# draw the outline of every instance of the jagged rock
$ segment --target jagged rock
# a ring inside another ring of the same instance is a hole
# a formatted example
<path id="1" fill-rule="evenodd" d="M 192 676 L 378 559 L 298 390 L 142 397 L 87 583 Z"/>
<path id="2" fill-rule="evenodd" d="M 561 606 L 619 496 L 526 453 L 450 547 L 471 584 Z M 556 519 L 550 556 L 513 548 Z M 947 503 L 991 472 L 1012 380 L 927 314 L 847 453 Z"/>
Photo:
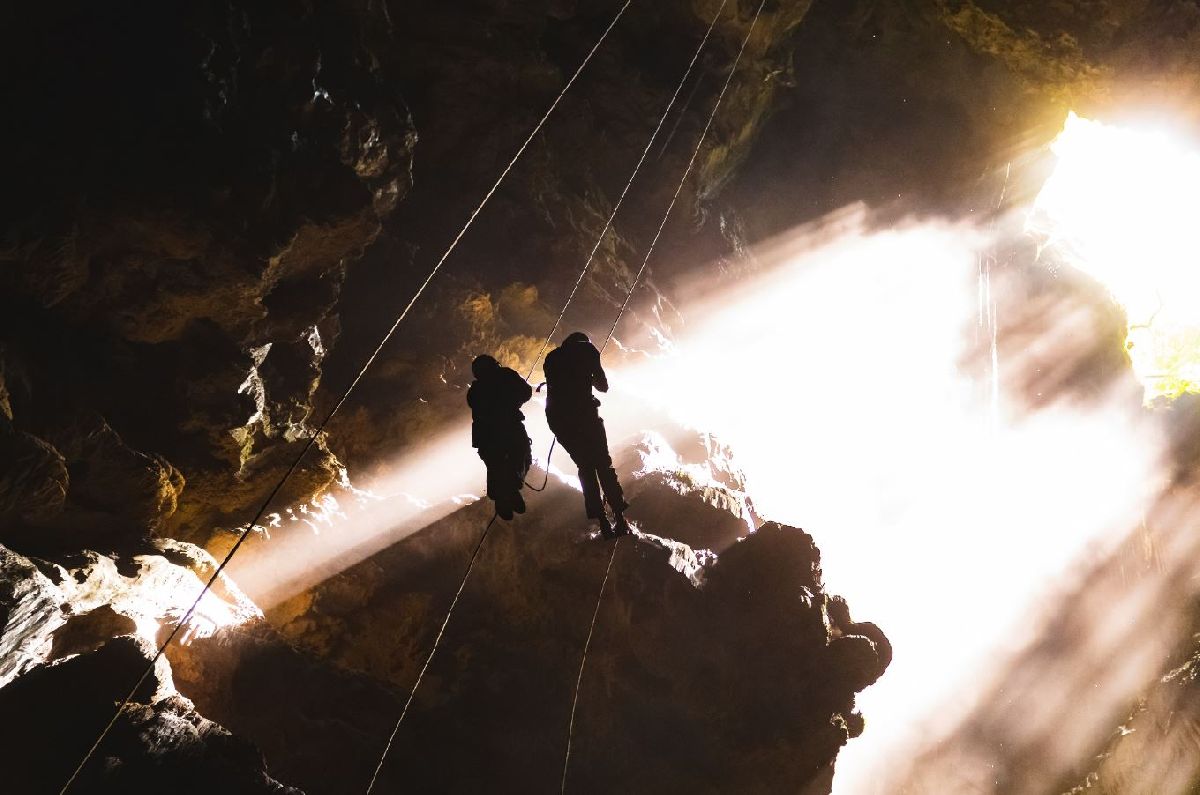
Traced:
<path id="1" fill-rule="evenodd" d="M 213 637 L 168 650 L 176 686 L 193 697 L 204 715 L 225 717 L 227 726 L 240 736 L 253 737 L 278 775 L 312 793 L 339 793 L 364 789 L 403 704 L 403 695 L 368 676 L 333 665 L 326 660 L 297 650 L 262 620 L 225 630 Z"/>
<path id="2" fill-rule="evenodd" d="M 53 660 L 93 651 L 112 638 L 132 634 L 137 631 L 137 624 L 132 618 L 118 613 L 107 603 L 89 612 L 69 617 L 64 625 L 54 633 L 53 642 L 49 656 Z"/>
<path id="3" fill-rule="evenodd" d="M 643 532 L 620 543 L 596 631 L 579 704 L 570 789 L 582 792 L 697 790 L 827 791 L 837 749 L 863 729 L 853 695 L 879 677 L 890 659 L 890 645 L 876 626 L 852 621 L 845 603 L 824 595 L 818 552 L 807 533 L 770 522 L 751 534 L 737 502 L 723 515 L 703 488 L 666 488 L 659 469 L 644 464 L 629 490 L 662 505 L 657 519 L 636 522 Z M 365 781 L 419 671 L 491 508 L 479 502 L 447 517 L 267 611 L 278 632 L 252 623 L 170 651 L 178 685 L 206 714 L 261 745 L 274 771 L 312 793 L 343 792 L 347 781 Z M 579 654 L 611 547 L 583 530 L 579 492 L 553 479 L 528 515 L 492 527 L 461 601 L 393 749 L 380 786 L 442 791 L 474 791 L 483 786 L 537 790 L 557 787 Z M 675 540 L 675 528 L 702 536 L 696 522 L 741 528 L 740 538 L 718 557 Z M 620 458 L 680 466 L 683 459 L 652 436 Z M 704 471 L 719 474 L 732 486 L 744 482 L 727 460 Z M 697 450 L 725 451 L 707 438 L 691 441 Z M 336 749 L 318 763 L 304 749 Z M 462 747 L 473 748 L 470 766 L 455 757 Z M 392 695 L 369 696 L 373 682 L 386 686 Z"/>
<path id="4" fill-rule="evenodd" d="M 383 219 L 407 193 L 416 132 L 394 79 L 394 45 L 377 8 L 343 4 L 298 14 L 278 3 L 247 9 L 221 2 L 204 9 L 93 9 L 83 18 L 67 18 L 50 9 L 13 9 L 4 27 L 53 43 L 16 55 L 17 42 L 3 50 L 31 76 L 8 98 L 34 126 L 0 142 L 25 167 L 13 173 L 3 215 L 8 219 L 0 244 L 0 336 L 26 356 L 47 429 L 72 412 L 99 412 L 131 448 L 167 457 L 186 478 L 199 484 L 176 524 L 198 539 L 230 513 L 257 502 L 287 467 L 260 471 L 253 487 L 214 498 L 242 464 L 228 434 L 247 419 L 237 388 L 246 375 L 239 362 L 250 348 L 295 339 L 312 327 L 336 333 L 335 307 L 347 267 L 378 237 Z M 75 51 L 80 68 L 63 75 L 46 51 Z M 294 395 L 276 394 L 279 402 L 310 403 L 312 378 Z M 131 523 L 143 523 L 157 506 L 136 500 Z M 119 84 L 125 103 L 98 100 Z M 171 496 L 163 489 L 159 519 L 171 513 Z M 94 48 L 95 36 L 107 39 L 112 47 Z M 87 128 L 85 139 L 63 132 Z M 104 489 L 86 495 L 94 503 Z"/>
<path id="5" fill-rule="evenodd" d="M 158 623 L 177 620 L 199 591 L 199 575 L 210 575 L 216 563 L 202 551 L 188 544 L 164 540 L 142 554 L 118 561 L 92 553 L 70 569 L 44 562 L 37 564 L 0 546 L 0 686 L 0 713 L 22 716 L 22 729 L 7 734 L 0 755 L 8 789 L 18 793 L 57 791 L 154 655 L 152 638 L 165 636 Z M 174 792 L 295 793 L 267 777 L 261 757 L 253 747 L 197 714 L 191 702 L 176 693 L 165 658 L 141 687 L 91 765 L 85 769 L 73 792 L 160 792 L 167 786 Z M 211 597 L 205 597 L 184 637 L 207 634 L 222 625 L 250 620 L 259 613 L 230 582 L 219 581 Z"/>
<path id="6" fill-rule="evenodd" d="M 289 793 L 299 795 L 299 791 L 279 784 L 268 775 L 261 754 L 251 745 L 197 714 L 191 702 L 174 693 L 166 666 L 160 663 L 137 689 L 132 700 L 71 789 L 76 792 L 179 793 Z M 16 794 L 58 791 L 152 658 L 155 649 L 145 641 L 128 636 L 108 642 L 99 649 L 28 673 L 0 691 L 0 713 L 22 717 L 21 730 L 8 732 L 0 750 L 6 788 Z"/>
<path id="7" fill-rule="evenodd" d="M 142 453 L 130 448 L 101 417 L 84 417 L 75 425 L 59 432 L 57 436 L 71 475 L 71 486 L 68 495 L 70 505 L 87 513 L 102 513 L 126 518 L 142 528 L 154 528 L 175 511 L 184 486 L 184 479 L 180 472 L 161 456 Z"/>
<path id="8" fill-rule="evenodd" d="M 1057 100 L 1069 102 L 1071 98 L 1095 92 L 1104 78 L 1112 78 L 1085 57 L 1074 37 L 1066 33 L 1044 35 L 1031 27 L 1015 30 L 999 15 L 986 12 L 972 2 L 953 2 L 943 5 L 944 24 L 976 50 L 995 57 L 1032 87 L 1053 92 Z"/>
<path id="9" fill-rule="evenodd" d="M 752 504 L 746 493 L 744 475 L 731 465 L 728 451 L 706 434 L 678 434 L 673 447 L 660 433 L 645 434 L 639 442 L 616 462 L 624 481 L 632 483 L 627 496 L 632 506 L 628 513 L 631 518 L 650 527 L 670 527 L 672 538 L 695 548 L 721 552 L 752 531 L 757 523 Z M 686 451 L 682 456 L 675 448 Z"/>
<path id="10" fill-rule="evenodd" d="M 133 632 L 146 641 L 165 635 L 191 605 L 216 568 L 216 561 L 200 548 L 183 542 L 161 539 L 112 557 L 88 551 L 61 563 L 31 560 L 0 545 L 0 650 L 4 651 L 0 672 L 0 684 L 43 662 L 54 662 L 79 652 L 92 650 L 110 638 Z M 180 634 L 183 639 L 208 636 L 221 627 L 243 623 L 261 615 L 257 607 L 228 579 L 222 576 L 201 600 L 188 626 Z"/>
<path id="11" fill-rule="evenodd" d="M 34 521 L 49 519 L 61 512 L 68 493 L 70 477 L 65 459 L 53 446 L 31 434 L 18 431 L 6 431 L 0 427 L 0 518 L 13 517 Z"/>
<path id="12" fill-rule="evenodd" d="M 311 412 L 311 398 L 318 385 L 320 376 L 320 358 L 314 358 L 314 340 L 302 337 L 272 345 L 258 369 L 265 399 L 263 429 L 266 434 L 295 438 L 302 433 Z"/>
<path id="13" fill-rule="evenodd" d="M 31 668 L 47 660 L 51 653 L 51 640 L 55 632 L 66 620 L 61 609 L 62 595 L 58 588 L 29 560 L 0 545 L 0 687 Z"/>
<path id="14" fill-rule="evenodd" d="M 876 681 L 891 662 L 893 650 L 890 641 L 878 626 L 870 622 L 856 622 L 851 619 L 848 606 L 842 597 L 836 596 L 826 601 L 826 609 L 835 637 L 864 639 L 871 644 L 872 652 L 868 657 L 865 667 L 863 679 L 863 688 Z"/>

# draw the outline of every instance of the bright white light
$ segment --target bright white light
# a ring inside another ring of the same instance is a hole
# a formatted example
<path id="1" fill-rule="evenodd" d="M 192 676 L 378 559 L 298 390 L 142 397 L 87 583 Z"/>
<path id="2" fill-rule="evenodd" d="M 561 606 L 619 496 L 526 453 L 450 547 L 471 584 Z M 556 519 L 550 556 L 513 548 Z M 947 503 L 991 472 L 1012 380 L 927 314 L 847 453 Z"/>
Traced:
<path id="1" fill-rule="evenodd" d="M 1028 225 L 1073 265 L 1105 285 L 1128 313 L 1130 352 L 1136 374 L 1145 386 L 1147 403 L 1156 397 L 1200 391 L 1200 223 L 1200 155 L 1164 131 L 1116 127 L 1072 115 L 1051 148 L 1059 161 L 1036 200 Z"/>
<path id="2" fill-rule="evenodd" d="M 649 403 L 661 404 L 685 421 L 709 429 L 733 447 L 762 516 L 804 527 L 822 550 L 827 589 L 846 596 L 856 618 L 878 623 L 893 641 L 896 656 L 887 674 L 859 698 L 869 728 L 838 757 L 837 793 L 886 792 L 884 773 L 909 756 L 925 722 L 941 726 L 966 710 L 981 681 L 1030 638 L 1045 602 L 1069 584 L 1073 563 L 1102 553 L 1132 525 L 1158 489 L 1159 438 L 1146 419 L 1120 401 L 1085 409 L 1056 404 L 1030 417 L 1003 402 L 993 408 L 990 391 L 959 370 L 975 331 L 977 252 L 989 242 L 970 226 L 916 222 L 884 231 L 869 231 L 864 213 L 851 212 L 758 254 L 768 267 L 758 281 L 712 288 L 684 305 L 691 324 L 672 356 L 622 373 L 616 382 Z M 1048 339 L 1044 351 L 1067 341 Z"/>
<path id="3" fill-rule="evenodd" d="M 765 265 L 760 278 L 701 285 L 686 303 L 687 332 L 640 365 L 609 369 L 613 389 L 602 409 L 614 447 L 658 408 L 731 444 L 761 515 L 808 529 L 822 550 L 828 590 L 846 596 L 857 619 L 877 622 L 894 642 L 895 659 L 887 675 L 859 698 L 869 726 L 838 758 L 838 793 L 883 792 L 884 772 L 913 757 L 915 743 L 969 710 L 981 687 L 1033 635 L 1048 603 L 1070 586 L 1079 562 L 1102 556 L 1139 517 L 1158 490 L 1161 441 L 1146 416 L 1121 401 L 1098 400 L 1086 407 L 1048 402 L 1034 415 L 1000 401 L 959 369 L 976 326 L 978 253 L 992 243 L 971 226 L 926 221 L 873 232 L 860 209 L 798 233 L 756 256 Z M 483 471 L 463 424 L 398 460 L 371 489 L 382 497 L 337 522 L 337 532 L 287 534 L 234 561 L 238 581 L 263 604 L 286 598 L 455 509 L 483 484 Z M 1046 326 L 1023 355 L 1040 364 L 1064 357 L 1078 345 L 1071 307 L 1046 306 Z M 550 443 L 539 406 L 526 407 L 536 455 Z M 1001 371 L 1029 367 L 1031 362 L 1000 360 Z M 573 468 L 560 450 L 554 460 L 573 475 Z"/>
<path id="4" fill-rule="evenodd" d="M 232 577 L 260 604 L 267 608 L 314 585 L 461 507 L 464 497 L 483 484 L 484 469 L 470 444 L 470 425 L 461 425 L 422 446 L 419 450 L 399 457 L 366 490 L 353 485 L 345 473 L 336 487 L 341 501 L 331 493 L 315 495 L 305 504 L 282 511 L 283 528 L 305 526 L 310 532 L 272 532 L 270 536 L 253 537 L 247 542 L 255 548 L 234 558 L 229 568 Z"/>

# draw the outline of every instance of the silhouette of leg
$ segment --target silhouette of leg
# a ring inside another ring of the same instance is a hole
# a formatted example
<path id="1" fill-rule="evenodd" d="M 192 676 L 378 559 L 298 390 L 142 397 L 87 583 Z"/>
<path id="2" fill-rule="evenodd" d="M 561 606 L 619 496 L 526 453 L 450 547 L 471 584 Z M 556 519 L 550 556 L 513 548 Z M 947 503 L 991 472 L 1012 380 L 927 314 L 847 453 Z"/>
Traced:
<path id="1" fill-rule="evenodd" d="M 579 475 L 584 498 L 586 516 L 590 519 L 600 518 L 604 517 L 604 511 L 600 485 L 596 470 L 593 466 L 582 464 L 579 467 Z"/>
<path id="2" fill-rule="evenodd" d="M 512 466 L 508 457 L 503 451 L 491 450 L 481 451 L 480 456 L 487 467 L 487 496 L 494 501 L 497 514 L 505 520 L 511 520 L 513 516 L 513 505 Z"/>
<path id="3" fill-rule="evenodd" d="M 559 444 L 570 456 L 577 467 L 584 498 L 586 516 L 590 519 L 603 518 L 603 506 L 599 484 L 595 468 L 589 465 L 585 454 L 588 448 L 585 434 L 587 426 L 585 422 L 581 422 L 578 412 L 562 410 L 552 411 L 547 409 L 547 419 L 551 430 L 555 435 Z"/>
<path id="4" fill-rule="evenodd" d="M 519 463 L 520 467 L 520 480 L 522 485 L 530 470 L 533 462 L 532 451 L 532 442 L 522 427 L 521 433 L 523 438 L 519 445 L 522 452 L 522 456 Z"/>
<path id="5" fill-rule="evenodd" d="M 502 456 L 492 451 L 480 451 L 480 457 L 485 463 L 487 475 L 486 480 L 486 493 L 489 498 L 496 500 L 506 491 L 508 478 L 506 463 Z"/>
<path id="6" fill-rule="evenodd" d="M 600 484 L 607 502 L 616 514 L 621 514 L 628 506 L 623 497 L 623 491 L 618 480 L 609 451 L 606 429 L 602 419 L 597 415 L 588 425 L 586 443 L 588 448 L 587 455 L 590 463 L 595 467 Z"/>
<path id="7" fill-rule="evenodd" d="M 601 535 L 605 538 L 614 538 L 617 534 L 606 516 L 601 516 L 598 521 L 600 526 Z"/>
<path id="8" fill-rule="evenodd" d="M 524 484 L 524 479 L 527 471 L 524 465 L 524 450 L 517 448 L 513 448 L 506 451 L 505 462 L 506 481 L 505 486 L 509 502 L 517 513 L 524 513 L 524 502 L 520 495 L 520 491 Z"/>
<path id="9" fill-rule="evenodd" d="M 616 514 L 621 514 L 629 507 L 623 496 L 623 491 L 611 462 L 606 454 L 606 461 L 597 468 L 598 478 L 603 490 L 607 502 Z"/>

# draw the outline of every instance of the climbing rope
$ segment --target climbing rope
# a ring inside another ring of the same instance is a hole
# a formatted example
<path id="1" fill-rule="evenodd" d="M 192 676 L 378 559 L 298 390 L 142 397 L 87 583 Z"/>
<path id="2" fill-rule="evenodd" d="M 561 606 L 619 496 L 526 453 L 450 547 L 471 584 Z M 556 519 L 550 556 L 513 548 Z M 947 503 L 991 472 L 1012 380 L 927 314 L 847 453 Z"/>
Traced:
<path id="1" fill-rule="evenodd" d="M 648 156 L 681 92 L 714 28 L 716 21 L 729 0 L 722 0 L 721 5 L 705 33 L 675 89 L 668 104 L 660 118 L 604 225 L 559 314 L 536 355 L 526 380 L 529 379 L 561 323 L 579 288 L 590 269 L 599 248 L 607 235 L 624 200 Z"/>
<path id="2" fill-rule="evenodd" d="M 716 22 L 728 1 L 723 0 L 691 59 L 672 96 L 606 221 L 604 226 L 562 308 L 533 361 L 524 379 L 528 382 L 552 340 L 576 294 L 591 266 L 598 250 L 613 223 L 622 203 L 630 189 L 677 101 L 682 90 L 693 70 L 700 54 L 711 35 Z M 546 457 L 544 482 L 540 488 L 525 481 L 524 485 L 533 491 L 540 492 L 546 488 L 550 474 L 549 465 L 557 441 L 554 437 Z M 628 294 L 620 311 L 622 315 L 629 301 Z M 671 204 L 672 208 L 679 194 L 678 188 Z M 649 250 L 642 266 L 643 270 L 649 257 Z M 601 353 L 609 341 L 606 337 Z M 661 235 L 662 225 L 657 232 Z M 642 276 L 639 270 L 638 279 Z M 691 93 L 695 93 L 695 85 Z M 638 283 L 635 278 L 634 287 Z M 690 103 L 691 94 L 687 99 Z M 679 126 L 677 119 L 675 127 Z M 657 233 L 654 242 L 658 240 Z M 697 78 L 696 85 L 700 84 Z M 608 333 L 611 338 L 612 331 Z"/>
<path id="3" fill-rule="evenodd" d="M 543 492 L 547 486 L 550 473 L 550 461 L 558 439 L 554 437 L 548 451 L 544 467 L 545 473 L 545 477 L 541 487 L 536 487 L 524 480 L 524 485 L 534 492 Z"/>
<path id="4" fill-rule="evenodd" d="M 676 204 L 685 183 L 692 170 L 751 36 L 767 0 L 761 0 L 728 74 L 676 189 L 623 303 L 600 349 L 603 353 L 630 301 L 632 295 L 637 287 L 651 255 Z M 561 793 L 565 793 L 573 740 L 573 732 L 583 676 L 599 612 L 620 541 L 619 537 L 613 546 L 596 602 L 589 631 L 584 644 L 580 665 L 573 693 L 561 781 Z"/>
<path id="5" fill-rule="evenodd" d="M 121 713 L 130 702 L 181 629 L 190 621 L 204 596 L 210 590 L 246 539 L 262 519 L 270 505 L 333 418 L 340 409 L 451 254 L 572 86 L 633 1 L 625 0 L 607 27 L 482 199 L 363 365 L 351 383 L 309 438 L 306 444 L 258 510 L 254 517 L 242 530 L 237 540 L 205 584 L 194 601 L 160 646 L 134 685 L 118 706 L 113 715 L 60 790 L 60 795 L 65 795 L 116 723 Z"/>
<path id="6" fill-rule="evenodd" d="M 463 592 L 488 533 L 498 517 L 498 513 L 494 513 L 477 542 L 461 581 L 437 634 L 433 645 L 411 689 L 400 716 L 389 737 L 366 790 L 367 795 L 372 792 L 384 763 L 418 689 L 437 651 L 453 612 Z"/>
<path id="7" fill-rule="evenodd" d="M 588 634 L 585 642 L 575 685 L 568 729 L 567 745 L 564 760 L 560 792 L 565 794 L 572 744 L 573 732 L 578 702 L 578 698 L 591 641 L 594 633 L 602 601 L 611 572 L 617 549 L 620 543 L 619 537 L 613 545 L 594 610 Z"/>
<path id="8" fill-rule="evenodd" d="M 645 254 L 641 265 L 619 311 L 610 328 L 600 349 L 602 354 L 613 335 L 630 302 L 633 293 L 636 289 L 677 202 L 688 177 L 691 173 L 735 72 L 765 4 L 764 0 L 759 6 L 714 105 L 665 213 Z"/>
<path id="9" fill-rule="evenodd" d="M 218 580 L 234 556 L 262 519 L 270 505 L 351 394 L 487 204 L 632 2 L 626 0 L 588 54 L 472 213 L 340 397 L 309 437 L 303 448 L 207 581 L 194 601 L 158 648 L 156 653 L 59 792 L 65 795 L 112 729 L 119 717 L 182 628 L 189 623 L 204 596 Z M 656 139 L 683 86 L 727 1 L 722 4 L 683 76 L 613 209 L 551 330 L 534 360 L 531 375 L 573 300 L 622 203 Z M 495 518 L 495 514 L 483 532 L 429 654 L 380 759 L 367 791 L 371 791 L 392 744 L 438 647 Z M 579 688 L 600 604 L 616 552 L 614 544 L 585 647 L 573 701 L 563 782 L 564 788 Z M 707 133 L 763 7 L 762 1 L 705 128 Z M 666 222 L 665 216 L 609 334 L 610 338 L 626 307 Z M 684 177 L 689 173 L 700 148 L 698 144 Z M 683 185 L 682 179 L 667 213 L 672 209 Z"/>
<path id="10" fill-rule="evenodd" d="M 571 303 L 599 248 L 608 232 L 625 197 L 630 189 L 664 125 L 719 17 L 720 8 L 692 57 L 669 102 L 628 179 L 582 269 L 578 278 L 524 379 L 529 380 Z M 389 752 L 393 741 L 405 717 L 425 672 L 441 639 L 440 631 L 437 639 L 416 682 L 402 713 L 384 749 L 367 791 L 369 795 Z M 540 489 L 528 485 L 534 491 L 544 491 L 549 479 L 549 464 L 557 439 L 552 442 L 547 456 L 545 481 Z M 475 559 L 474 554 L 458 590 L 460 594 L 470 575 Z M 446 614 L 442 627 L 443 632 L 458 601 L 456 597 Z M 475 552 L 481 547 L 487 534 L 486 529 Z M 721 9 L 725 6 L 728 0 L 722 0 Z"/>

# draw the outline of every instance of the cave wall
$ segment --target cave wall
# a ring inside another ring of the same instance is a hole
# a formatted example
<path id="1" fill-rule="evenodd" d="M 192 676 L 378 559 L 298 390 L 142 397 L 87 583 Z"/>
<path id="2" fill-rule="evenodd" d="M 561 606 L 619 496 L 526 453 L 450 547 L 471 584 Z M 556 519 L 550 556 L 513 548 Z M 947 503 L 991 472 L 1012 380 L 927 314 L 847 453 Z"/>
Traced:
<path id="1" fill-rule="evenodd" d="M 220 553 L 277 480 L 493 179 L 607 23 L 617 4 L 598 0 L 423 2 L 198 3 L 182 8 L 125 0 L 94 7 L 11 5 L 0 11 L 5 118 L 0 139 L 8 163 L 0 241 L 0 539 L 43 564 L 73 566 L 84 549 L 131 559 L 149 535 L 192 540 Z M 749 49 L 623 333 L 675 323 L 666 302 L 679 279 L 703 270 L 715 280 L 739 278 L 734 261 L 750 244 L 856 200 L 893 212 L 981 213 L 997 190 L 994 173 L 1019 148 L 1051 138 L 1068 107 L 1104 116 L 1135 103 L 1195 123 L 1199 11 L 1186 0 L 1028 2 L 817 0 L 767 3 Z M 278 507 L 305 501 L 350 470 L 369 473 L 382 457 L 419 442 L 460 415 L 466 363 L 478 350 L 494 350 L 507 364 L 529 365 L 711 14 L 715 0 L 635 3 L 407 323 L 278 499 Z M 636 185 L 566 324 L 605 332 L 757 5 L 739 0 L 731 5 L 643 177 Z M 8 580 L 19 586 L 37 578 L 18 565 Z M 112 635 L 129 628 L 95 619 Z"/>
<path id="2" fill-rule="evenodd" d="M 415 129 L 385 70 L 370 57 L 371 19 L 357 7 L 206 3 L 178 9 L 153 3 L 125 2 L 90 8 L 30 6 L 5 10 L 6 105 L 21 125 L 6 125 L 3 146 L 17 167 L 4 194 L 6 224 L 0 252 L 0 331 L 12 431 L 44 441 L 42 467 L 65 463 L 63 510 L 6 509 L 10 520 L 38 519 L 36 537 L 91 532 L 118 536 L 158 530 L 199 537 L 220 517 L 254 502 L 297 442 L 287 434 L 307 420 L 319 370 L 314 345 L 337 334 L 336 305 L 347 265 L 377 238 L 382 219 L 408 191 Z M 262 378 L 272 387 L 267 418 L 236 435 L 256 411 L 254 396 L 244 386 L 256 355 L 267 344 Z M 329 478 L 327 456 L 304 467 L 296 495 Z M 38 455 L 25 440 L 26 458 Z"/>
<path id="3" fill-rule="evenodd" d="M 845 601 L 827 592 L 814 540 L 800 529 L 766 522 L 753 533 L 744 511 L 747 497 L 739 471 L 721 468 L 698 441 L 682 433 L 673 446 L 652 434 L 620 448 L 631 519 L 640 531 L 613 548 L 579 521 L 579 492 L 554 478 L 538 499 L 537 511 L 491 528 L 470 579 L 388 755 L 378 785 L 384 791 L 550 790 L 559 786 L 580 654 L 610 555 L 615 555 L 587 661 L 574 728 L 569 787 L 572 792 L 829 792 L 837 751 L 862 732 L 867 719 L 855 707 L 855 695 L 883 675 L 891 659 L 891 645 L 878 626 L 853 620 Z M 231 629 L 170 652 L 177 685 L 209 716 L 262 747 L 274 774 L 313 795 L 345 791 L 348 782 L 367 781 L 421 671 L 491 509 L 475 502 L 268 610 L 267 623 Z"/>
<path id="4" fill-rule="evenodd" d="M 5 127 L 3 145 L 16 165 L 5 198 L 6 227 L 0 253 L 0 420 L 11 466 L 0 490 L 8 525 L 42 541 L 91 527 L 96 535 L 157 531 L 204 542 L 246 520 L 358 368 L 503 165 L 611 18 L 615 5 L 597 1 L 453 6 L 437 3 L 202 4 L 184 12 L 130 1 L 95 9 L 7 9 L 6 102 L 21 123 Z M 672 328 L 668 299 L 675 279 L 706 263 L 725 264 L 748 244 L 856 200 L 952 213 L 985 212 L 995 170 L 1018 148 L 1050 137 L 1068 106 L 1103 113 L 1136 93 L 1143 105 L 1169 95 L 1182 114 L 1195 111 L 1185 84 L 1193 69 L 1194 6 L 1182 2 L 1029 4 L 852 2 L 768 3 L 624 332 Z M 460 413 L 465 362 L 479 349 L 494 349 L 507 364 L 529 365 L 717 3 L 634 4 L 388 348 L 277 503 L 296 504 L 337 480 L 341 463 L 364 473 L 390 452 L 441 427 Z M 606 331 L 756 7 L 742 1 L 728 8 L 683 95 L 564 324 Z M 108 501 L 101 493 L 118 481 L 128 492 Z"/>
<path id="5" fill-rule="evenodd" d="M 183 10 L 123 1 L 84 11 L 29 7 L 6 10 L 5 69 L 21 78 L 6 85 L 6 105 L 24 124 L 7 126 L 1 144 L 19 166 L 5 195 L 6 227 L 0 251 L 0 352 L 6 474 L 1 480 L 8 540 L 69 547 L 85 528 L 96 539 L 159 532 L 224 548 L 223 533 L 246 521 L 354 374 L 468 213 L 607 24 L 616 6 L 606 2 L 477 3 L 468 8 L 437 3 L 202 4 Z M 426 435 L 460 412 L 464 357 L 490 347 L 509 363 L 529 364 L 554 315 L 718 3 L 635 4 L 493 201 L 446 270 L 332 427 L 332 448 L 322 440 L 279 496 L 279 506 L 301 502 L 339 478 L 342 460 L 363 472 L 384 454 Z M 730 3 L 669 127 L 671 134 L 632 193 L 567 322 L 599 329 L 624 295 L 637 249 L 653 227 L 752 17 L 752 3 Z M 720 185 L 748 149 L 773 100 L 781 48 L 805 15 L 807 2 L 766 8 L 678 213 L 676 234 L 689 235 L 696 195 Z"/>

